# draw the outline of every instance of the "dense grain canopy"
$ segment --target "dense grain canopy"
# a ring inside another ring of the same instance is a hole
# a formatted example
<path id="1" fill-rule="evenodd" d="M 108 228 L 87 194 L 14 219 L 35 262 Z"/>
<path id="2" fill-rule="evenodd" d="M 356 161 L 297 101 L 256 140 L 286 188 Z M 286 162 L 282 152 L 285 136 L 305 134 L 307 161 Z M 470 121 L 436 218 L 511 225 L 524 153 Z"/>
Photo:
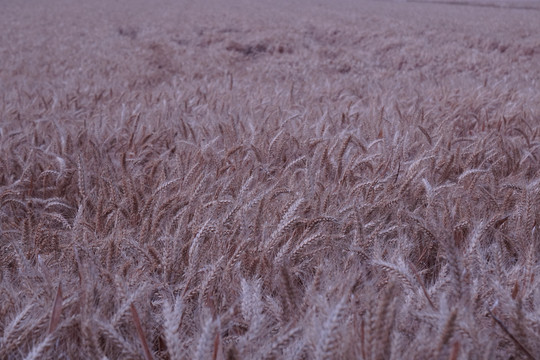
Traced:
<path id="1" fill-rule="evenodd" d="M 535 358 L 540 352 L 540 171 L 540 2 L 531 0 L 405 1 L 168 1 L 0 0 L 0 327 L 0 359 L 401 359 Z"/>

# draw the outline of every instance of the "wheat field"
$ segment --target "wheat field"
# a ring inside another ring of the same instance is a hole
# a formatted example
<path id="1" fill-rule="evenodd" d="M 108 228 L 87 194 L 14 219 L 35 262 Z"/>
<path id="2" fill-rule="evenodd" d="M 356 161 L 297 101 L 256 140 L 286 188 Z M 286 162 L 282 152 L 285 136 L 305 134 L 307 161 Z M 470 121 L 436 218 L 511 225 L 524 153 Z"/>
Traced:
<path id="1" fill-rule="evenodd" d="M 540 359 L 540 3 L 536 1 L 507 2 L 428 3 L 397 1 L 172 1 L 0 0 L 0 356 L 4 359 Z"/>

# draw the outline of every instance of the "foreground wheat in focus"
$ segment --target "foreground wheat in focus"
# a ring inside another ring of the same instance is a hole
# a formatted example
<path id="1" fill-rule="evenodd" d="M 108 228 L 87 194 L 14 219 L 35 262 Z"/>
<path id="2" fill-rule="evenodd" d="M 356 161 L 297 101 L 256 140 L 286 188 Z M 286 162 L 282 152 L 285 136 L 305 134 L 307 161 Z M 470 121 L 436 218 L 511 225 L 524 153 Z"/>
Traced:
<path id="1" fill-rule="evenodd" d="M 538 11 L 439 4 L 356 2 L 338 4 L 229 2 L 217 4 L 160 1 L 159 6 L 139 2 L 93 3 L 57 0 L 46 3 L 2 1 L 0 20 L 0 359 L 536 359 L 540 353 L 540 233 L 540 45 Z"/>

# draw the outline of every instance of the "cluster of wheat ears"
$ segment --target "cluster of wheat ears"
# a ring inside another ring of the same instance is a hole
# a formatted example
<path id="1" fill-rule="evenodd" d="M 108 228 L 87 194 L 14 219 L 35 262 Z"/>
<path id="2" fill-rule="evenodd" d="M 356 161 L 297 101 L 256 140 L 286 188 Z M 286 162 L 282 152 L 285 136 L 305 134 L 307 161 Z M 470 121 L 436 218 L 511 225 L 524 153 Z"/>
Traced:
<path id="1" fill-rule="evenodd" d="M 157 28 L 143 21 L 125 25 L 97 10 L 91 22 L 58 23 L 49 19 L 74 17 L 77 12 L 64 4 L 53 9 L 9 7 L 6 13 L 29 16 L 2 34 L 0 145 L 0 359 L 453 359 L 537 358 L 540 353 L 540 162 L 540 115 L 533 78 L 540 73 L 532 37 L 507 42 L 426 27 L 405 25 L 381 12 L 347 24 L 325 13 L 326 26 L 292 22 L 284 15 L 279 22 L 257 20 L 241 25 L 233 15 L 218 28 L 212 16 L 182 25 L 166 20 Z M 455 62 L 440 61 L 439 54 L 459 54 Z"/>

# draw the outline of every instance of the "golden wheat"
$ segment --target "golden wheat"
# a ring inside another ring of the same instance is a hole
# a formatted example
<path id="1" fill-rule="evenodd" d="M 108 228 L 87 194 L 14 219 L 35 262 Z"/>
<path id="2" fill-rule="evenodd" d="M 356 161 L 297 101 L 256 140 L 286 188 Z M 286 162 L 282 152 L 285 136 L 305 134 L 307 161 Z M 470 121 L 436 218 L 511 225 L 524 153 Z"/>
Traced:
<path id="1" fill-rule="evenodd" d="M 28 2 L 3 1 L 0 17 L 0 300 L 0 359 L 264 359 L 535 358 L 540 352 L 539 300 L 540 108 L 538 8 L 531 0 L 433 4 L 339 0 L 331 3 L 238 0 L 193 2 L 162 0 L 151 6 L 143 1 Z"/>

